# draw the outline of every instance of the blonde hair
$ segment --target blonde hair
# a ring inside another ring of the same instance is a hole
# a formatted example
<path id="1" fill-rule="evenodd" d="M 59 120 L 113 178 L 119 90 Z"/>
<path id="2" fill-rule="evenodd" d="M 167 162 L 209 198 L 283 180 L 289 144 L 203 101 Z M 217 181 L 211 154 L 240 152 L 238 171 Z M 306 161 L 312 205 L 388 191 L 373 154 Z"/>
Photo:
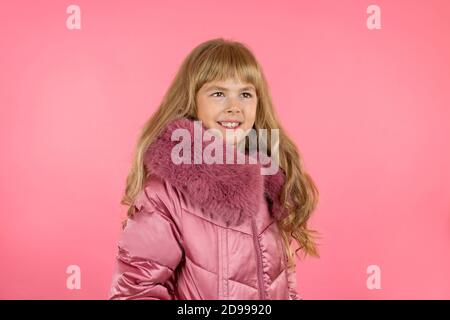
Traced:
<path id="1" fill-rule="evenodd" d="M 318 201 L 318 191 L 313 181 L 303 167 L 298 150 L 295 145 L 285 132 L 276 117 L 265 77 L 259 64 L 249 49 L 243 43 L 219 38 L 204 42 L 194 48 L 184 60 L 157 110 L 145 123 L 139 137 L 136 148 L 131 168 L 126 181 L 126 189 L 120 204 L 129 205 L 128 217 L 132 217 L 134 213 L 134 201 L 150 174 L 144 165 L 143 159 L 145 152 L 166 125 L 173 120 L 184 117 L 196 118 L 196 95 L 198 91 L 205 83 L 216 80 L 226 80 L 230 78 L 235 78 L 254 85 L 258 99 L 255 123 L 254 127 L 256 131 L 261 128 L 268 129 L 268 141 L 271 141 L 270 129 L 278 129 L 280 141 L 279 148 L 279 163 L 287 178 L 281 193 L 280 200 L 289 213 L 287 217 L 277 223 L 283 238 L 284 250 L 289 267 L 295 266 L 295 259 L 291 246 L 292 239 L 296 240 L 298 247 L 294 252 L 298 256 L 299 249 L 303 251 L 304 255 L 319 256 L 314 237 L 315 231 L 307 228 L 308 221 Z M 267 144 L 268 152 L 270 152 L 270 144 Z"/>

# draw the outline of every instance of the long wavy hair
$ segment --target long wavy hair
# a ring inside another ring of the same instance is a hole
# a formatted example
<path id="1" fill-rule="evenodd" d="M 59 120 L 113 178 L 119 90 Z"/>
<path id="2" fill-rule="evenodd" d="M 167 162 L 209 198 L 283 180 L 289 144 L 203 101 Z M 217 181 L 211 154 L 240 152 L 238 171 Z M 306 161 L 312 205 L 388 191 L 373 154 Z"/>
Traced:
<path id="1" fill-rule="evenodd" d="M 133 204 L 136 197 L 143 188 L 146 180 L 150 174 L 144 165 L 144 155 L 147 149 L 157 137 L 161 131 L 170 122 L 179 118 L 186 117 L 197 119 L 196 95 L 198 91 L 205 83 L 216 80 L 225 80 L 233 78 L 255 85 L 258 102 L 254 130 L 267 129 L 268 141 L 271 141 L 270 129 L 278 129 L 279 137 L 279 165 L 284 171 L 287 177 L 280 196 L 280 201 L 289 213 L 286 218 L 278 222 L 289 267 L 295 266 L 295 258 L 291 245 L 293 238 L 297 244 L 295 255 L 299 256 L 298 251 L 303 252 L 305 258 L 308 255 L 319 257 L 316 241 L 317 231 L 308 229 L 308 222 L 318 202 L 318 191 L 309 174 L 305 171 L 298 151 L 296 146 L 283 129 L 275 114 L 267 83 L 261 67 L 248 47 L 239 42 L 219 38 L 207 41 L 194 48 L 182 63 L 176 75 L 157 109 L 145 123 L 138 139 L 130 171 L 126 180 L 126 189 L 120 204 L 129 206 L 127 216 L 132 217 L 136 211 Z M 267 148 L 270 155 L 270 143 Z"/>

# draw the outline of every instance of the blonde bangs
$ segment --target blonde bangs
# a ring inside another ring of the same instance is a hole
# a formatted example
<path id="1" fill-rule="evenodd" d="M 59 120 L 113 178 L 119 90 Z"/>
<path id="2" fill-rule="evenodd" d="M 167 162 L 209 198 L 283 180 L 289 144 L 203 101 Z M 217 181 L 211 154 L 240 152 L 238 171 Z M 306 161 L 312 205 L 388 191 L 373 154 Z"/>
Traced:
<path id="1" fill-rule="evenodd" d="M 262 84 L 261 71 L 259 66 L 253 55 L 243 46 L 235 42 L 234 45 L 222 45 L 209 47 L 199 54 L 196 64 L 192 66 L 191 74 L 195 77 L 191 80 L 196 84 L 195 89 L 196 93 L 205 83 L 212 81 L 224 81 L 228 79 L 238 79 L 244 83 L 249 83 L 254 85 L 257 93 L 261 90 Z"/>

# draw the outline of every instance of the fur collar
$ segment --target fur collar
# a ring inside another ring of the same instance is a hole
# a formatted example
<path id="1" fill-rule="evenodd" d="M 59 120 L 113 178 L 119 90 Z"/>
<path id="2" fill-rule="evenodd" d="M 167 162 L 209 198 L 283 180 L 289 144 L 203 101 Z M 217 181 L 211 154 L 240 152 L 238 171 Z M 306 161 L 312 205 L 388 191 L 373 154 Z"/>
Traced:
<path id="1" fill-rule="evenodd" d="M 284 172 L 280 168 L 275 175 L 260 175 L 261 163 L 249 164 L 247 160 L 245 164 L 215 164 L 193 164 L 174 164 L 171 158 L 172 147 L 180 143 L 171 139 L 173 131 L 179 128 L 187 129 L 194 137 L 194 121 L 187 118 L 181 118 L 171 122 L 162 131 L 158 138 L 153 142 L 144 155 L 144 164 L 149 172 L 167 181 L 190 199 L 194 204 L 199 206 L 204 214 L 210 217 L 217 217 L 229 225 L 239 224 L 248 217 L 257 213 L 263 192 L 269 206 L 269 211 L 274 219 L 280 220 L 286 216 L 286 210 L 280 206 L 279 197 L 285 178 Z M 194 154 L 194 148 L 202 147 L 194 145 L 194 139 L 191 139 L 191 153 Z M 211 142 L 203 142 L 203 148 Z M 207 129 L 202 125 L 202 134 Z"/>

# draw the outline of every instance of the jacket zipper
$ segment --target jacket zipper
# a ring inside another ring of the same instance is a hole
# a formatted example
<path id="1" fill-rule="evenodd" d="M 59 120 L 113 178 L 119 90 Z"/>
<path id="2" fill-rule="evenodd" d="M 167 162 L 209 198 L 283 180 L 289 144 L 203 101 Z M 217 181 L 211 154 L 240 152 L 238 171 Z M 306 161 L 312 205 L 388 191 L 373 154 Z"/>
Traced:
<path id="1" fill-rule="evenodd" d="M 256 251 L 257 259 L 257 276 L 259 285 L 259 289 L 260 299 L 262 300 L 266 300 L 264 287 L 263 278 L 263 272 L 262 255 L 260 245 L 258 238 L 254 216 L 252 216 L 252 220 L 253 238 Z"/>

